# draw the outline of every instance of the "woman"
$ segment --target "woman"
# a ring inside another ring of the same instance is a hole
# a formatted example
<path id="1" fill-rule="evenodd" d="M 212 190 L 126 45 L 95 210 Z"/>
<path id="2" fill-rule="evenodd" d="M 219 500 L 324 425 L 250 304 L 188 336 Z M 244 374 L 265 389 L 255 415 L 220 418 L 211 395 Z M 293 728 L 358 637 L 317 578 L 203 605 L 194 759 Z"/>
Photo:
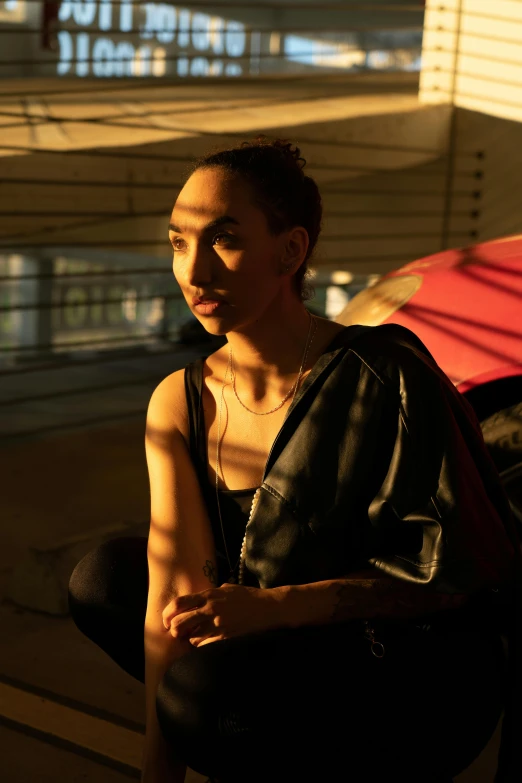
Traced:
<path id="1" fill-rule="evenodd" d="M 145 443 L 152 498 L 149 539 L 117 539 L 88 554 L 77 566 L 70 581 L 70 609 L 77 626 L 146 687 L 146 730 L 142 783 L 182 783 L 187 765 L 219 781 L 373 781 L 398 778 L 404 783 L 444 783 L 470 764 L 491 738 L 504 705 L 504 658 L 498 630 L 486 619 L 486 608 L 510 584 L 515 549 L 507 506 L 469 410 L 422 345 L 408 330 L 341 326 L 306 311 L 307 267 L 320 233 L 323 206 L 316 183 L 304 173 L 299 148 L 263 138 L 208 155 L 196 163 L 176 201 L 169 226 L 174 275 L 191 310 L 211 335 L 226 335 L 227 343 L 213 354 L 167 376 L 154 391 L 148 408 Z"/>

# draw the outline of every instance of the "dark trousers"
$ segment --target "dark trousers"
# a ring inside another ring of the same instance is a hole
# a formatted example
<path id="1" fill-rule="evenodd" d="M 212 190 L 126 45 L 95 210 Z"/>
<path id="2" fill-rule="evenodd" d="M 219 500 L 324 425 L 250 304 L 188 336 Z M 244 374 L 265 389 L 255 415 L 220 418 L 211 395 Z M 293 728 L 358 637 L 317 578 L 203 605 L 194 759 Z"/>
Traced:
<path id="1" fill-rule="evenodd" d="M 176 755 L 201 774 L 237 783 L 321 783 L 328 781 L 370 783 L 396 779 L 404 783 L 435 783 L 450 781 L 478 756 L 492 735 L 503 709 L 505 680 L 504 654 L 498 636 L 454 623 L 452 629 L 424 630 L 411 622 L 408 628 L 382 629 L 376 636 L 386 649 L 383 659 L 374 656 L 358 622 L 279 630 L 236 637 L 195 648 L 171 664 L 157 690 L 157 711 L 162 731 Z M 144 683 L 144 651 L 143 632 L 148 590 L 147 538 L 117 538 L 88 553 L 75 568 L 69 583 L 70 612 L 77 627 L 133 677 Z"/>

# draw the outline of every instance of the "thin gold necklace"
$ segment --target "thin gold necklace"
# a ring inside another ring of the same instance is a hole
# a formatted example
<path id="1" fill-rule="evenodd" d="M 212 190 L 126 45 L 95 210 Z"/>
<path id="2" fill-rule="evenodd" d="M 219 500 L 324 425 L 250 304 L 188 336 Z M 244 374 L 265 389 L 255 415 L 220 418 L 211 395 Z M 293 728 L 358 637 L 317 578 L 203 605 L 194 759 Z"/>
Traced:
<path id="1" fill-rule="evenodd" d="M 233 353 L 231 348 L 229 345 L 229 364 L 231 367 L 233 390 L 237 400 L 246 410 L 256 415 L 267 415 L 281 408 L 293 391 L 295 397 L 295 392 L 299 384 L 301 378 L 309 347 L 311 344 L 317 328 L 317 322 L 309 312 L 310 319 L 309 328 L 305 350 L 302 363 L 299 372 L 297 379 L 278 406 L 266 412 L 259 412 L 249 409 L 239 398 L 235 386 L 236 375 L 233 362 Z M 313 322 L 314 326 L 314 332 L 310 340 L 310 333 Z"/>
<path id="2" fill-rule="evenodd" d="M 298 377 L 289 392 L 278 406 L 270 411 L 266 412 L 260 414 L 247 408 L 240 401 L 235 390 L 235 377 L 233 373 L 232 356 L 231 350 L 229 350 L 229 359 L 221 389 L 221 395 L 218 422 L 218 428 L 216 450 L 216 467 L 215 471 L 216 479 L 216 499 L 225 551 L 230 571 L 229 582 L 234 582 L 234 573 L 238 565 L 241 567 L 246 534 L 242 544 L 240 556 L 235 566 L 232 567 L 227 546 L 219 501 L 218 480 L 220 439 L 221 421 L 224 394 L 224 390 L 229 369 L 231 370 L 232 379 L 235 396 L 244 408 L 252 413 L 259 415 L 265 415 L 281 408 L 284 403 L 288 398 L 293 389 L 293 396 L 286 415 L 287 415 L 294 400 L 302 376 L 308 353 L 317 329 L 317 322 L 314 316 L 309 312 L 310 322 L 306 345 Z M 313 323 L 314 329 L 310 339 L 310 334 Z"/>

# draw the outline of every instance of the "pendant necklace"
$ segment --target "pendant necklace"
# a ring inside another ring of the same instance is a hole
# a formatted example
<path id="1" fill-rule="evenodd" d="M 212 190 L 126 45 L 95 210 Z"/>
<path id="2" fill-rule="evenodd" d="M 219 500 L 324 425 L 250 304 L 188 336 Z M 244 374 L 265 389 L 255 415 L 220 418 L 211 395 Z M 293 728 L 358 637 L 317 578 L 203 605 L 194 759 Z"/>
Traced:
<path id="1" fill-rule="evenodd" d="M 272 413 L 281 408 L 293 391 L 292 399 L 283 423 L 293 403 L 302 376 L 308 353 L 317 329 L 317 319 L 309 312 L 310 321 L 307 339 L 302 361 L 298 376 L 295 382 L 278 406 L 268 411 L 260 413 L 247 408 L 238 397 L 235 384 L 235 375 L 232 350 L 229 345 L 229 359 L 221 389 L 221 396 L 219 409 L 216 451 L 216 500 L 219 515 L 224 546 L 230 572 L 228 583 L 243 583 L 244 561 L 243 563 L 246 538 L 246 530 L 242 544 L 239 558 L 234 568 L 230 560 L 224 529 L 219 499 L 218 482 L 219 458 L 221 421 L 224 391 L 229 370 L 230 369 L 233 391 L 239 403 L 247 410 L 256 415 L 266 415 Z M 254 495 L 247 525 L 250 520 L 260 489 L 259 487 Z M 237 579 L 235 576 L 235 571 L 239 564 L 239 574 Z M 310 338 L 313 323 L 314 329 Z"/>

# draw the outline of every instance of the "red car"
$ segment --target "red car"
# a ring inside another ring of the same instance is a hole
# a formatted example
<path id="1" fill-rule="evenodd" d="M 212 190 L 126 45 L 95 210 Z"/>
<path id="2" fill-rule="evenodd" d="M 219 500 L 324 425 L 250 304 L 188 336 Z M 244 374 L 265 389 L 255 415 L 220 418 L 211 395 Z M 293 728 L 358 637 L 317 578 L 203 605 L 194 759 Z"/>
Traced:
<path id="1" fill-rule="evenodd" d="M 372 325 L 396 323 L 411 329 L 425 343 L 439 365 L 474 408 L 482 427 L 484 438 L 503 481 L 516 517 L 522 527 L 522 235 L 516 235 L 464 248 L 445 251 L 410 263 L 385 275 L 374 285 L 356 295 L 334 320 L 345 325 L 355 323 Z"/>

